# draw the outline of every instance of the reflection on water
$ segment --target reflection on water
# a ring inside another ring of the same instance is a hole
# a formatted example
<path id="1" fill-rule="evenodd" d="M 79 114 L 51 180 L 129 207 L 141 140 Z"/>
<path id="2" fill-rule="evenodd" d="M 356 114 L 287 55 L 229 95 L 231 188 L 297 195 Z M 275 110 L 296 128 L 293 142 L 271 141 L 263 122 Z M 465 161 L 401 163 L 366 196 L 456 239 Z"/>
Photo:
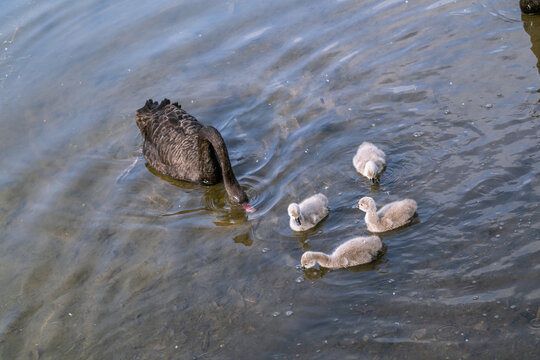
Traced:
<path id="1" fill-rule="evenodd" d="M 523 23 L 524 30 L 529 34 L 530 38 L 531 46 L 530 48 L 538 60 L 536 65 L 540 73 L 540 17 L 536 15 L 528 15 L 522 14 L 521 18 Z"/>
<path id="2" fill-rule="evenodd" d="M 461 1 L 275 2 L 133 2 L 57 1 L 44 3 L 9 1 L 0 10 L 0 123 L 0 234 L 0 359 L 206 358 L 227 359 L 250 353 L 273 359 L 440 358 L 538 358 L 540 303 L 537 262 L 540 249 L 538 210 L 539 168 L 537 19 L 520 14 L 518 5 L 496 0 L 479 3 Z M 204 123 L 216 127 L 225 138 L 236 176 L 258 211 L 250 215 L 228 200 L 222 184 L 203 186 L 165 179 L 145 166 L 133 112 L 149 97 L 175 100 Z M 381 204 L 407 197 L 418 201 L 418 216 L 411 225 L 381 235 L 386 251 L 374 262 L 349 269 L 301 269 L 300 255 L 309 249 L 329 252 L 346 239 L 368 234 L 357 200 L 368 195 Z M 329 198 L 330 214 L 320 225 L 304 234 L 290 231 L 287 204 L 321 191 Z M 356 173 L 351 161 L 361 141 L 374 141 L 387 154 L 387 167 L 375 186 Z"/>

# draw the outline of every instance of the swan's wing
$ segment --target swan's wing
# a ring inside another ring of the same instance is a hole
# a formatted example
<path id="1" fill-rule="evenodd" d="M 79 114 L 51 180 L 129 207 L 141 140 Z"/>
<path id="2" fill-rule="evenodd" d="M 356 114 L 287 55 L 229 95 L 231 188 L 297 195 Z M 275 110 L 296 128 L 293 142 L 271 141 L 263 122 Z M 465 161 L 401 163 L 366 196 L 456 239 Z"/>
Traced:
<path id="1" fill-rule="evenodd" d="M 353 158 L 353 165 L 358 172 L 362 172 L 368 159 L 367 157 L 367 153 L 366 149 L 365 144 L 361 144 L 363 145 L 360 145 L 354 157 Z"/>
<path id="2" fill-rule="evenodd" d="M 377 214 L 380 218 L 383 217 L 388 214 L 393 204 L 394 203 L 389 203 L 380 208 L 377 212 Z"/>
<path id="3" fill-rule="evenodd" d="M 395 214 L 394 213 L 395 206 L 394 208 L 394 203 L 390 203 L 385 205 L 378 211 L 377 210 L 377 215 L 378 215 L 382 225 L 387 228 L 388 228 L 392 227 L 395 219 L 394 218 Z"/>
<path id="4" fill-rule="evenodd" d="M 305 218 L 308 218 L 314 224 L 318 222 L 324 218 L 329 212 L 327 204 L 327 198 L 315 197 L 317 198 L 311 198 L 306 200 L 303 207 L 302 212 Z"/>
<path id="5" fill-rule="evenodd" d="M 375 147 L 374 152 L 380 159 L 379 160 L 383 165 L 385 162 L 385 157 L 386 157 L 384 152 L 380 149 Z"/>

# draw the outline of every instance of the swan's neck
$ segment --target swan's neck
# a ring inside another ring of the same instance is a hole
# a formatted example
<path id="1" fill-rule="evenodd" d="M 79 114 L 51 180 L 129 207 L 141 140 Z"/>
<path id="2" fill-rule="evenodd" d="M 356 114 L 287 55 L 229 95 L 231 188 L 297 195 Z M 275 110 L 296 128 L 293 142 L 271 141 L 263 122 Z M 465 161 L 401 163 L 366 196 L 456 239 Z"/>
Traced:
<path id="1" fill-rule="evenodd" d="M 298 218 L 300 221 L 301 225 L 305 225 L 305 219 L 301 211 L 299 211 Z"/>
<path id="2" fill-rule="evenodd" d="M 210 142 L 216 154 L 221 167 L 224 184 L 227 192 L 230 197 L 233 192 L 243 192 L 233 172 L 228 153 L 225 143 L 219 132 L 214 127 L 208 126 L 204 126 L 199 133 L 199 139 Z M 200 143 L 198 147 L 202 147 Z"/>
<path id="3" fill-rule="evenodd" d="M 365 218 L 366 222 L 374 223 L 378 224 L 379 222 L 379 218 L 376 212 L 376 208 L 374 207 L 370 207 L 366 212 Z"/>
<path id="4" fill-rule="evenodd" d="M 313 259 L 314 259 L 318 262 L 320 266 L 331 268 L 335 265 L 332 257 L 324 253 L 320 252 L 312 252 Z"/>

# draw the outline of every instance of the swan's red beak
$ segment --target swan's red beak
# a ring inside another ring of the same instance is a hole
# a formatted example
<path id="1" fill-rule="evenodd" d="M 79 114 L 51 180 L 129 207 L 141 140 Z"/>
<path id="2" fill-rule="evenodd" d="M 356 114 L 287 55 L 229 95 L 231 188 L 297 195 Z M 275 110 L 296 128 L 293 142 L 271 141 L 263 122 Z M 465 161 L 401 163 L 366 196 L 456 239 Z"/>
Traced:
<path id="1" fill-rule="evenodd" d="M 257 210 L 253 207 L 251 207 L 249 203 L 245 203 L 243 204 L 239 204 L 246 210 L 244 211 L 251 213 L 253 213 Z"/>

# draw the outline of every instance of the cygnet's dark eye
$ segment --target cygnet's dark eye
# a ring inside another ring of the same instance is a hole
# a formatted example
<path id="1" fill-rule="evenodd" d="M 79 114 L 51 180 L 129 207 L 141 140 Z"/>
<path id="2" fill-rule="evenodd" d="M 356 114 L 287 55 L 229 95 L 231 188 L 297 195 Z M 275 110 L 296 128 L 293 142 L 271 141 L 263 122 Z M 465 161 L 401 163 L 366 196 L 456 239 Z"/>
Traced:
<path id="1" fill-rule="evenodd" d="M 297 217 L 298 218 L 295 218 L 296 223 L 299 227 L 301 224 L 301 222 L 299 217 Z"/>

